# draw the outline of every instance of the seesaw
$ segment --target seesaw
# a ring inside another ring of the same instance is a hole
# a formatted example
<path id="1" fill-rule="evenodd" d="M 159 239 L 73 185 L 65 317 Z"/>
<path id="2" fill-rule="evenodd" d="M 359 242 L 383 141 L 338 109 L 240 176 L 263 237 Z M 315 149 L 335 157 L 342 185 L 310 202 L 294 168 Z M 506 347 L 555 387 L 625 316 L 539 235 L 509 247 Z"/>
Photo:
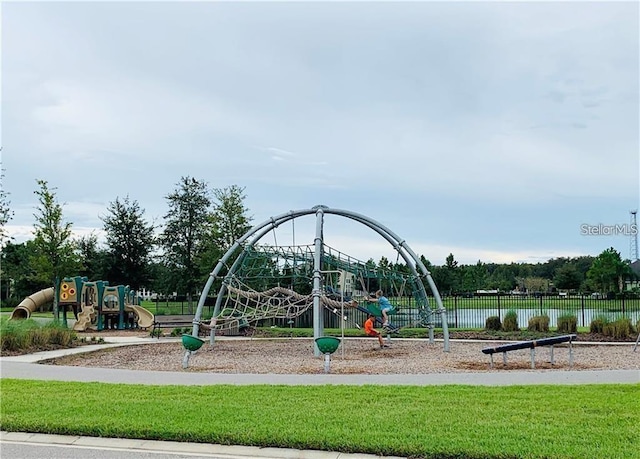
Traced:
<path id="1" fill-rule="evenodd" d="M 506 365 L 507 361 L 506 356 L 506 352 L 523 349 L 531 349 L 531 369 L 535 368 L 535 348 L 543 346 L 551 346 L 550 364 L 554 365 L 553 349 L 553 345 L 568 342 L 569 344 L 569 362 L 571 367 L 573 364 L 572 341 L 576 339 L 577 335 L 572 334 L 570 335 L 566 335 L 541 339 L 507 344 L 495 347 L 482 349 L 483 354 L 489 354 L 491 358 L 490 367 L 493 368 L 493 354 L 500 352 L 503 352 L 503 364 Z"/>

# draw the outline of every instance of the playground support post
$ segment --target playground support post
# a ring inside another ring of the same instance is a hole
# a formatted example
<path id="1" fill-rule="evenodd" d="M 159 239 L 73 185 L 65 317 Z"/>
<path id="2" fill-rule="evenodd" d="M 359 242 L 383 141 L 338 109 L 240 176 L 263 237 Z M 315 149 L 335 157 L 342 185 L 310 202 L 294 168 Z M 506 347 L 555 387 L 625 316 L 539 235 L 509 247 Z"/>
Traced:
<path id="1" fill-rule="evenodd" d="M 60 278 L 56 275 L 54 282 L 54 286 L 53 309 L 54 322 L 58 323 L 60 318 L 59 314 L 59 310 L 58 297 L 60 290 Z"/>
<path id="2" fill-rule="evenodd" d="M 341 296 L 341 320 L 340 318 L 341 326 L 341 340 L 343 344 L 341 348 L 341 358 L 344 359 L 344 324 L 345 320 L 344 307 L 344 286 L 342 282 L 341 284 L 340 292 Z M 339 270 L 321 270 L 320 273 L 323 274 L 327 274 L 336 273 L 340 275 L 343 272 Z M 316 338 L 318 337 L 313 337 Z"/>
<path id="3" fill-rule="evenodd" d="M 319 358 L 322 354 L 315 341 L 319 338 L 323 336 L 324 322 L 320 302 L 321 290 L 320 292 L 321 274 L 321 263 L 323 246 L 322 234 L 323 236 L 323 220 L 324 214 L 322 206 L 316 209 L 316 230 L 314 244 L 315 245 L 314 258 L 313 287 L 313 317 L 314 339 L 314 356 Z"/>

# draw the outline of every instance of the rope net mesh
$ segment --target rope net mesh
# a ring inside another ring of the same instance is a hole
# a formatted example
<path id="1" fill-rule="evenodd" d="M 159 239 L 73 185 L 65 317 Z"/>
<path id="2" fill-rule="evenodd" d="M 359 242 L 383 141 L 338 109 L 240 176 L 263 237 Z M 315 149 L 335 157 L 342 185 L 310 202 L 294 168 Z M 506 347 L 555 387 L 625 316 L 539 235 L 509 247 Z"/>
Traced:
<path id="1" fill-rule="evenodd" d="M 314 245 L 282 246 L 259 245 L 246 247 L 223 280 L 223 287 L 220 292 L 224 297 L 219 313 L 212 323 L 220 330 L 230 329 L 268 319 L 294 319 L 305 313 L 313 304 Z M 342 307 L 347 312 L 352 305 L 378 289 L 382 289 L 398 310 L 411 310 L 410 317 L 403 326 L 430 326 L 433 316 L 421 279 L 415 277 L 405 265 L 394 265 L 383 260 L 376 265 L 373 261 L 363 262 L 324 245 L 321 260 L 321 289 L 318 299 L 323 306 L 339 316 Z M 352 323 L 359 328 L 358 322 Z"/>

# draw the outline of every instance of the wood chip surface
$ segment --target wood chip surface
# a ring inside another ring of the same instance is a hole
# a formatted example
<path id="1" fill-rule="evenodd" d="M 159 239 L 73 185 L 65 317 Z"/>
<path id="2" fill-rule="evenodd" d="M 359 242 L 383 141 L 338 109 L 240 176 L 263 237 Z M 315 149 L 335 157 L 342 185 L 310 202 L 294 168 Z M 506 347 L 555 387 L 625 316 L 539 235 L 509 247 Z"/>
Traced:
<path id="1" fill-rule="evenodd" d="M 633 353 L 633 343 L 617 344 L 596 344 L 576 343 L 572 345 L 573 365 L 570 365 L 569 346 L 565 344 L 553 346 L 554 365 L 550 363 L 551 347 L 541 347 L 535 349 L 535 369 L 531 369 L 531 355 L 529 349 L 508 352 L 505 367 L 502 353 L 494 354 L 494 368 L 490 369 L 490 356 L 482 353 L 482 349 L 500 345 L 506 342 L 477 342 L 451 341 L 449 352 L 444 352 L 443 342 L 430 343 L 426 340 L 392 340 L 390 347 L 381 350 L 376 339 L 346 338 L 331 358 L 331 374 L 422 374 L 522 370 L 539 371 L 592 370 L 640 370 L 640 349 Z M 182 369 L 182 361 L 185 351 L 180 341 L 162 339 L 152 344 L 129 345 L 69 356 L 45 362 L 49 364 L 140 370 L 204 372 L 216 373 L 287 374 L 311 374 L 324 372 L 324 358 L 313 356 L 313 339 L 259 339 L 221 338 L 216 340 L 214 348 L 207 343 L 191 356 L 188 369 Z"/>

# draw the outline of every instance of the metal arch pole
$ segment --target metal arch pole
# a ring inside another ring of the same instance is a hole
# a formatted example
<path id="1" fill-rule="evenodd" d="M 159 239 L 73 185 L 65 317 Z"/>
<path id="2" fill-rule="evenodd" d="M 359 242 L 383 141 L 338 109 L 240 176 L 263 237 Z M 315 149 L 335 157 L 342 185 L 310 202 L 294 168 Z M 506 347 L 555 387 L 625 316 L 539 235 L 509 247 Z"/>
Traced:
<path id="1" fill-rule="evenodd" d="M 324 213 L 322 208 L 316 209 L 316 226 L 314 260 L 313 285 L 313 316 L 314 338 L 314 356 L 319 357 L 323 354 L 318 348 L 315 340 L 324 335 L 324 319 L 320 305 L 321 288 L 321 263 L 323 246 L 322 234 Z"/>
<path id="2" fill-rule="evenodd" d="M 429 272 L 426 270 L 426 278 L 431 290 L 434 295 L 436 302 L 437 308 L 438 306 L 437 312 L 441 314 L 441 318 L 443 330 L 444 351 L 448 353 L 450 349 L 449 340 L 449 336 L 448 323 L 447 319 L 446 310 L 443 305 L 442 300 L 437 289 L 433 280 Z M 430 330 L 431 336 L 433 333 L 432 328 Z"/>

